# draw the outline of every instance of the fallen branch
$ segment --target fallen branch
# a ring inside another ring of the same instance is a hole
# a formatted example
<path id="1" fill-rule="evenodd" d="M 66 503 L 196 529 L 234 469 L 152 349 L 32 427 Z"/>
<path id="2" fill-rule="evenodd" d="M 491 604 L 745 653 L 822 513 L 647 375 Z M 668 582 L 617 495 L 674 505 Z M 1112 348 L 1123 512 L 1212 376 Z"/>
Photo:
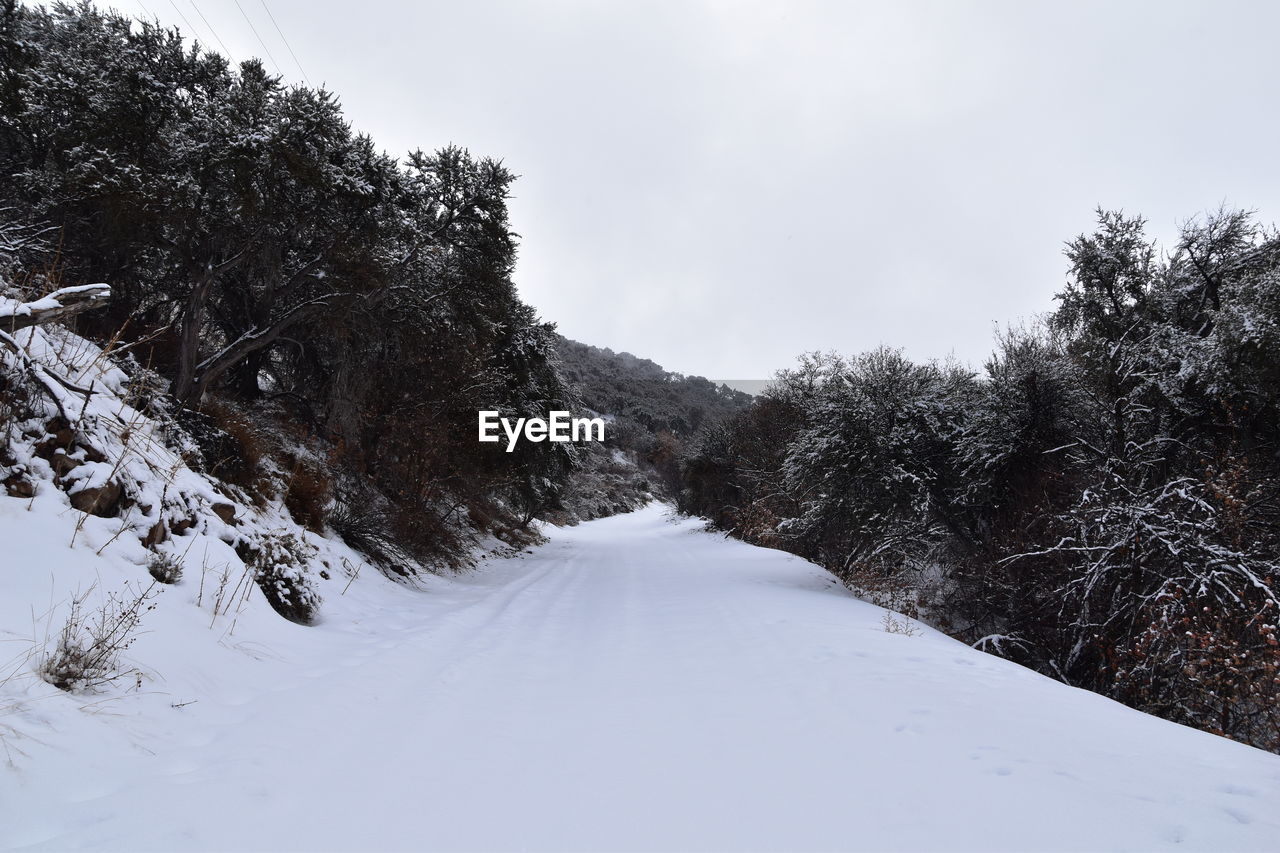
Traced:
<path id="1" fill-rule="evenodd" d="M 83 286 L 63 288 L 37 300 L 21 303 L 10 299 L 8 305 L 0 304 L 0 324 L 9 325 L 8 331 L 0 330 L 0 344 L 14 353 L 21 367 L 28 371 L 55 404 L 62 415 L 69 423 L 77 423 L 78 416 L 66 392 L 70 391 L 82 395 L 87 403 L 93 389 L 81 387 L 58 373 L 36 362 L 13 336 L 15 331 L 67 318 L 81 312 L 104 305 L 110 299 L 110 287 L 105 284 L 92 284 Z"/>
<path id="2" fill-rule="evenodd" d="M 111 289 L 109 285 L 101 283 L 62 288 L 34 301 L 21 303 L 12 300 L 10 305 L 0 305 L 0 322 L 10 334 L 29 327 L 65 319 L 78 313 L 105 305 L 110 299 Z"/>

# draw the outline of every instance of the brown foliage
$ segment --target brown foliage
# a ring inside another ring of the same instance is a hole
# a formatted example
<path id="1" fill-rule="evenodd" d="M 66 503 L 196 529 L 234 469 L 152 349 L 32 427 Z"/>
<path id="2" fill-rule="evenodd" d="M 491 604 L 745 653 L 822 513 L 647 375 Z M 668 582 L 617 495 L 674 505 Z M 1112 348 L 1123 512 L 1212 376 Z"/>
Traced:
<path id="1" fill-rule="evenodd" d="M 331 477 L 324 468 L 314 463 L 299 459 L 293 466 L 285 486 L 284 503 L 295 520 L 315 533 L 323 532 L 333 501 L 334 485 Z"/>
<path id="2" fill-rule="evenodd" d="M 260 484 L 261 465 L 268 452 L 268 445 L 260 430 L 243 410 L 227 401 L 212 398 L 205 400 L 200 411 L 210 418 L 213 424 L 225 438 L 202 447 L 206 456 L 205 462 L 210 475 L 258 493 Z"/>

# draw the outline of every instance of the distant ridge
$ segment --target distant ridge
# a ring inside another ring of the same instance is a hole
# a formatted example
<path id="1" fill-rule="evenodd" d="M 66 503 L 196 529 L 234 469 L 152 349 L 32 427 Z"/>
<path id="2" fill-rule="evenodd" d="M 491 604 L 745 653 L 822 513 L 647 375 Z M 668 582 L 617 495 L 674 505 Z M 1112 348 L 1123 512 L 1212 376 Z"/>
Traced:
<path id="1" fill-rule="evenodd" d="M 724 385 L 734 390 L 749 394 L 753 396 L 759 396 L 772 384 L 772 380 L 748 379 L 710 379 L 709 381 L 717 385 Z"/>

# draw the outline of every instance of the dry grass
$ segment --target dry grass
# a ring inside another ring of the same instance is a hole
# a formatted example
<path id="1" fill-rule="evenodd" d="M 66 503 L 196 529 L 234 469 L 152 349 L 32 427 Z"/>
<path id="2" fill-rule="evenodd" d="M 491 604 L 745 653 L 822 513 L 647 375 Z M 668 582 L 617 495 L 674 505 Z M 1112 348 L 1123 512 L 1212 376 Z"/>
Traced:
<path id="1" fill-rule="evenodd" d="M 318 465 L 299 459 L 294 463 L 288 480 L 285 485 L 284 502 L 294 520 L 313 532 L 322 533 L 330 515 L 333 504 L 334 485 L 332 477 Z"/>
<path id="2" fill-rule="evenodd" d="M 269 453 L 266 440 L 247 415 L 240 409 L 222 400 L 210 399 L 201 406 L 201 411 L 223 435 L 223 439 L 202 447 L 206 457 L 206 465 L 210 475 L 246 489 L 256 497 L 260 495 L 262 483 L 262 462 Z"/>
<path id="3" fill-rule="evenodd" d="M 54 649 L 44 652 L 36 670 L 42 679 L 60 689 L 70 692 L 90 691 L 135 672 L 122 668 L 121 655 L 133 642 L 143 614 L 154 608 L 156 584 L 152 583 L 138 593 L 129 592 L 123 595 L 110 592 L 98 610 L 86 613 L 85 604 L 94 588 L 75 596 L 71 601 L 67 620 L 58 635 Z"/>

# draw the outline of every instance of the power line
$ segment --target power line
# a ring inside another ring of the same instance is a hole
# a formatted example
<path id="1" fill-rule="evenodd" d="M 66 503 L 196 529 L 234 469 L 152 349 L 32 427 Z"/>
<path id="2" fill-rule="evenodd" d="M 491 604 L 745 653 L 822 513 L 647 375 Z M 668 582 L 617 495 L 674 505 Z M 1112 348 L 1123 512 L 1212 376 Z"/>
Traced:
<path id="1" fill-rule="evenodd" d="M 192 7 L 204 22 L 218 43 L 222 48 L 225 56 L 228 61 L 234 61 L 230 51 L 227 48 L 214 28 L 195 3 L 195 0 L 190 0 Z"/>
<path id="2" fill-rule="evenodd" d="M 274 59 L 264 41 L 258 33 L 251 20 L 246 13 L 238 0 L 234 0 L 235 4 L 248 24 L 251 30 L 257 39 L 275 68 L 279 76 L 283 77 L 283 73 L 278 64 Z"/>
<path id="3" fill-rule="evenodd" d="M 171 5 L 188 28 L 188 32 L 194 37 L 199 38 L 199 35 L 195 28 L 176 4 L 173 0 L 169 0 Z"/>
<path id="4" fill-rule="evenodd" d="M 302 75 L 308 86 L 312 85 L 306 73 L 291 46 L 270 10 L 265 0 L 260 0 L 271 21 L 298 67 Z"/>

